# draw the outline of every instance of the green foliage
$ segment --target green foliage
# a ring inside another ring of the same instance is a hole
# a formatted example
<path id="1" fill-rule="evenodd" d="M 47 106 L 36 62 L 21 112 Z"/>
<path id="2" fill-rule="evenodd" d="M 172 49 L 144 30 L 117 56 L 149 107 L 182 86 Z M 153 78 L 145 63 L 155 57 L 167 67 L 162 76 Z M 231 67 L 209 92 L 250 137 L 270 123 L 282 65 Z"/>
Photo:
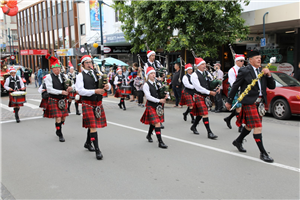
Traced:
<path id="1" fill-rule="evenodd" d="M 188 50 L 193 49 L 198 56 L 205 57 L 212 57 L 217 56 L 217 50 L 221 45 L 234 42 L 238 38 L 244 39 L 249 33 L 249 28 L 244 25 L 245 20 L 240 17 L 242 9 L 240 3 L 248 5 L 250 0 L 220 1 L 149 1 L 145 0 L 137 1 L 119 1 L 115 0 L 113 7 L 120 13 L 119 16 L 120 21 L 123 22 L 122 29 L 126 40 L 131 42 L 132 46 L 132 52 L 138 52 L 142 49 L 152 49 L 163 48 L 167 51 L 176 51 L 184 48 Z M 173 36 L 173 32 L 179 33 Z"/>

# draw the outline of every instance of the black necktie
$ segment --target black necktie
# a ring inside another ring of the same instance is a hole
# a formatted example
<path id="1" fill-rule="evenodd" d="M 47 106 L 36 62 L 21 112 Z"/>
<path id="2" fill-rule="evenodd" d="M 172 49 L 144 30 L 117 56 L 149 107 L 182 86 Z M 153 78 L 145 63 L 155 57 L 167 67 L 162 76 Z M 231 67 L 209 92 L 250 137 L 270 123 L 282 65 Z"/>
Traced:
<path id="1" fill-rule="evenodd" d="M 258 67 L 256 70 L 257 74 L 257 77 L 260 73 Z"/>
<path id="2" fill-rule="evenodd" d="M 95 78 L 92 72 L 93 71 L 90 71 L 88 72 L 90 76 L 94 78 L 95 81 Z"/>

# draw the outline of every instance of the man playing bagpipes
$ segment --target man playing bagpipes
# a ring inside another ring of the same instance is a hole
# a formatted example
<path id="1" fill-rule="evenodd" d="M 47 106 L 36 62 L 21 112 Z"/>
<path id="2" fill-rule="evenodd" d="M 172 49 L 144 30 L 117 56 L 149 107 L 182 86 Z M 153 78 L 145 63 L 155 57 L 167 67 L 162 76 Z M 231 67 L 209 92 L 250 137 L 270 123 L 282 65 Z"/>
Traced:
<path id="1" fill-rule="evenodd" d="M 84 147 L 91 151 L 95 151 L 96 155 L 96 159 L 101 160 L 103 157 L 102 153 L 99 148 L 98 139 L 97 128 L 103 128 L 107 126 L 106 118 L 104 110 L 102 103 L 103 94 L 108 90 L 110 90 L 110 84 L 102 77 L 98 71 L 92 69 L 92 60 L 90 55 L 86 55 L 81 58 L 81 62 L 83 69 L 83 71 L 77 75 L 76 82 L 75 86 L 79 94 L 82 98 L 82 111 L 83 121 L 82 126 L 87 129 L 87 138 Z M 92 145 L 93 142 L 94 148 Z"/>
<path id="2" fill-rule="evenodd" d="M 20 121 L 19 115 L 18 113 L 20 109 L 21 106 L 23 106 L 23 103 L 14 103 L 12 93 L 18 91 L 22 91 L 26 90 L 26 88 L 21 78 L 21 77 L 16 75 L 16 71 L 14 67 L 10 67 L 9 69 L 10 75 L 6 80 L 4 86 L 4 87 L 9 93 L 9 102 L 8 106 L 14 108 L 15 118 L 17 123 L 21 122 Z"/>
<path id="3" fill-rule="evenodd" d="M 46 85 L 44 81 L 39 88 L 38 91 L 41 95 L 42 99 L 41 98 L 41 102 L 39 106 L 41 108 L 43 108 L 43 117 L 45 117 L 45 112 L 47 108 L 49 96 L 49 93 L 47 91 Z M 45 76 L 42 78 L 44 79 L 47 77 Z"/>
<path id="4" fill-rule="evenodd" d="M 69 72 L 67 74 L 68 79 L 71 81 L 71 85 L 73 89 L 72 92 L 71 90 L 68 96 L 68 113 L 70 113 L 70 107 L 73 99 L 75 99 L 75 105 L 76 111 L 76 115 L 80 115 L 81 113 L 79 111 L 78 106 L 78 102 L 75 98 L 76 94 L 75 83 L 76 85 L 76 73 L 74 69 L 74 68 L 71 63 L 69 64 L 70 68 Z"/>
<path id="5" fill-rule="evenodd" d="M 195 63 L 197 67 L 197 69 L 191 76 L 191 81 L 196 91 L 195 92 L 193 96 L 194 102 L 192 113 L 196 118 L 191 128 L 190 128 L 193 133 L 195 134 L 199 134 L 199 133 L 196 128 L 196 127 L 202 118 L 203 118 L 203 122 L 205 127 L 207 130 L 208 138 L 211 139 L 215 139 L 219 136 L 214 135 L 211 130 L 210 128 L 208 114 L 208 108 L 207 110 L 208 105 L 206 105 L 206 98 L 209 98 L 209 95 L 215 96 L 217 91 L 218 92 L 219 92 L 219 88 L 216 92 L 214 91 L 210 91 L 209 82 L 209 75 L 205 69 L 206 67 L 206 62 L 201 58 L 197 58 L 196 56 L 195 61 Z"/>
<path id="6" fill-rule="evenodd" d="M 191 81 L 191 76 L 193 72 L 193 68 L 191 64 L 189 63 L 185 65 L 185 71 L 187 72 L 186 75 L 183 76 L 182 81 L 184 88 L 183 93 L 181 97 L 180 105 L 187 105 L 187 109 L 186 112 L 183 113 L 183 118 L 185 122 L 187 119 L 187 115 L 190 114 L 192 121 L 190 122 L 194 123 L 194 116 L 190 113 L 193 108 L 193 104 L 194 104 L 193 100 L 193 96 L 195 92 L 195 89 Z"/>
<path id="7" fill-rule="evenodd" d="M 264 148 L 262 141 L 262 118 L 264 107 L 264 103 L 267 102 L 267 97 L 266 88 L 273 89 L 276 87 L 275 82 L 268 68 L 261 69 L 261 55 L 256 51 L 250 51 L 247 55 L 249 59 L 249 64 L 245 67 L 240 68 L 236 80 L 233 84 L 229 95 L 227 103 L 225 105 L 228 110 L 231 109 L 231 105 L 237 92 L 240 86 L 242 94 L 238 99 L 242 105 L 242 108 L 236 125 L 247 124 L 243 127 L 242 131 L 236 140 L 234 140 L 232 144 L 241 152 L 246 152 L 242 145 L 243 139 L 254 129 L 253 133 L 254 139 L 260 151 L 260 159 L 266 162 L 272 162 L 274 161 L 268 154 Z M 277 59 L 271 58 L 269 65 L 275 60 Z M 239 98 L 243 99 L 240 101 Z M 245 95 L 247 95 L 245 99 Z"/>
<path id="8" fill-rule="evenodd" d="M 236 80 L 239 70 L 244 64 L 245 59 L 244 55 L 240 55 L 236 54 L 235 57 L 235 66 L 232 67 L 228 72 L 228 82 L 230 85 L 228 93 L 229 95 L 232 86 L 233 84 Z M 226 123 L 229 129 L 232 129 L 231 123 L 230 123 L 232 118 L 236 115 L 237 119 L 239 118 L 239 114 L 241 110 L 242 105 L 243 104 L 239 103 L 235 106 L 235 108 L 228 117 L 224 118 L 224 120 Z M 233 100 L 233 104 L 235 104 L 239 95 L 239 92 L 237 92 Z M 242 124 L 241 124 L 238 129 L 239 132 L 241 132 L 243 127 Z"/>
<path id="9" fill-rule="evenodd" d="M 168 94 L 165 93 L 160 90 L 159 86 L 163 86 L 157 82 L 155 76 L 156 78 L 156 72 L 153 67 L 148 67 L 147 69 L 146 76 L 148 77 L 146 82 L 143 87 L 143 91 L 147 100 L 145 112 L 140 120 L 143 124 L 150 125 L 149 130 L 147 135 L 146 138 L 150 143 L 153 142 L 153 141 L 151 136 L 154 129 L 159 143 L 157 147 L 163 148 L 167 148 L 168 146 L 164 144 L 164 143 L 161 136 L 161 123 L 164 122 L 164 109 L 163 105 L 166 101 Z"/>
<path id="10" fill-rule="evenodd" d="M 46 75 L 44 79 L 47 91 L 49 94 L 48 102 L 44 117 L 51 118 L 55 118 L 56 135 L 59 137 L 59 141 L 61 142 L 65 142 L 65 140 L 62 133 L 62 125 L 64 124 L 65 120 L 68 115 L 68 111 L 67 98 L 68 94 L 72 89 L 68 83 L 66 78 L 61 71 L 61 67 L 62 67 L 58 59 L 53 56 L 47 53 L 46 58 L 51 61 L 50 62 L 52 73 Z"/>
<path id="11" fill-rule="evenodd" d="M 157 72 L 161 67 L 161 63 L 157 60 L 155 60 L 155 55 L 156 55 L 155 51 L 149 50 L 148 52 L 147 50 L 147 55 L 148 59 L 144 66 L 144 71 L 147 79 L 147 68 L 150 67 L 155 68 L 153 69 Z"/>
<path id="12" fill-rule="evenodd" d="M 116 98 L 120 98 L 120 103 L 118 105 L 120 109 L 126 110 L 125 101 L 125 99 L 127 95 L 122 95 L 121 92 L 121 87 L 127 85 L 127 79 L 123 73 L 122 74 L 122 70 L 121 67 L 118 67 L 116 73 L 118 74 L 115 77 L 114 81 L 115 89 L 116 89 L 115 96 Z M 131 88 L 130 89 L 131 91 Z"/>

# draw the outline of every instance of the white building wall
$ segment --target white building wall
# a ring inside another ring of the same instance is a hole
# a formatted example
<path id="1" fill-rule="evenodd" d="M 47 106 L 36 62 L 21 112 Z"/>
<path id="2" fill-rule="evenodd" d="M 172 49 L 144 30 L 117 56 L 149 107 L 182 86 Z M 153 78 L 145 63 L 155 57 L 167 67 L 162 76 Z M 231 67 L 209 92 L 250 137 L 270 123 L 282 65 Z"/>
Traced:
<path id="1" fill-rule="evenodd" d="M 248 6 L 246 6 L 243 4 L 242 3 L 243 12 L 254 11 L 254 10 L 263 9 L 271 7 L 279 6 L 288 4 L 292 3 L 299 2 L 299 0 L 251 0 Z"/>

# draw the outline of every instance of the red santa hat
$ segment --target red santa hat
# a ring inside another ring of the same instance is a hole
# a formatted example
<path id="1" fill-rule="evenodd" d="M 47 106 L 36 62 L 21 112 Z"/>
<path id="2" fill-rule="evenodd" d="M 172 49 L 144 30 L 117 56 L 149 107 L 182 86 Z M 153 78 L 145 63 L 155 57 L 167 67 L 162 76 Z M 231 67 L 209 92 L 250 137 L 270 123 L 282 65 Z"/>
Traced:
<path id="1" fill-rule="evenodd" d="M 116 73 L 119 73 L 117 72 L 122 71 L 121 67 L 118 67 Z"/>
<path id="2" fill-rule="evenodd" d="M 60 67 L 61 67 L 59 60 L 55 57 L 50 55 L 51 54 L 47 54 L 46 57 L 46 59 L 50 60 L 50 64 L 51 68 Z"/>
<path id="3" fill-rule="evenodd" d="M 88 60 L 92 60 L 91 56 L 89 55 L 84 55 L 81 59 L 80 61 L 82 65 L 83 63 L 83 62 Z"/>
<path id="4" fill-rule="evenodd" d="M 155 54 L 155 52 L 150 50 L 148 51 L 147 52 L 147 56 L 149 59 L 150 55 Z"/>
<path id="5" fill-rule="evenodd" d="M 148 67 L 147 70 L 146 75 L 148 76 L 150 73 L 155 72 L 156 72 L 153 67 Z"/>
<path id="6" fill-rule="evenodd" d="M 204 63 L 207 63 L 201 58 L 195 58 L 195 63 L 197 67 Z"/>
<path id="7" fill-rule="evenodd" d="M 10 67 L 9 70 L 10 74 L 12 72 L 16 72 L 15 68 L 14 67 Z"/>
<path id="8" fill-rule="evenodd" d="M 68 63 L 68 65 L 71 67 L 69 68 L 74 68 L 70 60 Z"/>
<path id="9" fill-rule="evenodd" d="M 185 71 L 190 70 L 188 69 L 193 69 L 192 65 L 189 63 L 185 65 Z"/>
<path id="10" fill-rule="evenodd" d="M 235 57 L 235 62 L 239 60 L 245 60 L 245 56 L 242 54 L 236 54 Z"/>

